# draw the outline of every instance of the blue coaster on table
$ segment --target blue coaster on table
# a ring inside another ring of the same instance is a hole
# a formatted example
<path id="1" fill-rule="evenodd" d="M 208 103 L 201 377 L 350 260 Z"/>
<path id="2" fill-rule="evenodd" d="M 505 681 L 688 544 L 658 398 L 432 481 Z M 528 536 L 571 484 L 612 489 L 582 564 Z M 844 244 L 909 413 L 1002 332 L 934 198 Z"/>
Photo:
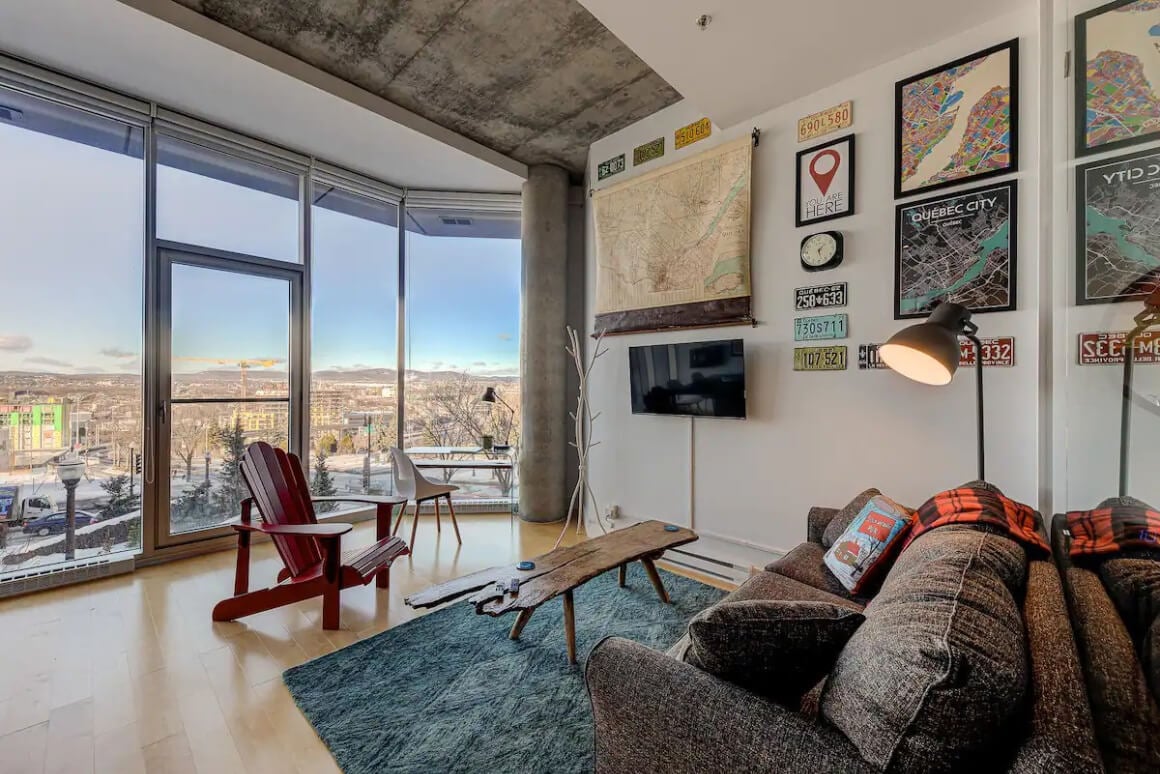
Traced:
<path id="1" fill-rule="evenodd" d="M 535 563 L 531 561 L 522 561 L 517 564 L 517 569 L 523 571 L 527 571 L 535 569 Z"/>
<path id="2" fill-rule="evenodd" d="M 675 532 L 680 531 L 680 527 L 670 524 L 664 525 L 664 531 L 669 532 Z"/>

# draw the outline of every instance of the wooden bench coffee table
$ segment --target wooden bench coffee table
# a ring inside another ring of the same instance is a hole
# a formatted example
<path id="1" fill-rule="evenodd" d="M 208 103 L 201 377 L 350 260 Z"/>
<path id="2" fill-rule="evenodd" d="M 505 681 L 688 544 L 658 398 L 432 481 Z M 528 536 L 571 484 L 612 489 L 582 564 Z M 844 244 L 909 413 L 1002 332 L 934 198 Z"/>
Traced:
<path id="1" fill-rule="evenodd" d="M 669 598 L 654 563 L 666 550 L 695 541 L 699 537 L 692 531 L 683 527 L 669 532 L 663 522 L 647 521 L 588 540 L 576 545 L 560 548 L 533 559 L 535 569 L 523 571 L 512 565 L 491 568 L 431 587 L 407 598 L 406 603 L 414 608 L 430 608 L 475 591 L 469 599 L 475 606 L 477 613 L 496 617 L 514 611 L 519 613 L 510 633 L 511 640 L 517 639 L 537 607 L 562 594 L 565 634 L 569 663 L 576 664 L 573 591 L 589 580 L 614 568 L 619 568 L 619 585 L 624 588 L 627 563 L 641 561 L 662 602 L 668 604 Z M 521 579 L 518 594 L 498 592 L 496 583 L 507 585 L 511 578 Z"/>

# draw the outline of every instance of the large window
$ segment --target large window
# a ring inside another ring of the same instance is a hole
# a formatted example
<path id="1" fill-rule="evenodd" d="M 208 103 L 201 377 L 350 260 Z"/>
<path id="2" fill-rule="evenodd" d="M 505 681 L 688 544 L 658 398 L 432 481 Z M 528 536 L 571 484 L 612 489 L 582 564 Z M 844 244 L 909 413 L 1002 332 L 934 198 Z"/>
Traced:
<path id="1" fill-rule="evenodd" d="M 141 481 L 133 463 L 142 446 L 142 364 L 145 172 L 142 128 L 8 90 L 0 89 L 0 164 L 5 182 L 0 188 L 0 211 L 3 215 L 0 261 L 4 275 L 0 288 L 0 530 L 0 575 L 48 567 L 66 561 L 70 541 L 64 512 L 67 493 L 55 463 L 72 450 L 84 464 L 75 492 L 76 509 L 71 553 L 79 560 L 137 550 L 141 542 Z"/>
<path id="2" fill-rule="evenodd" d="M 449 451 L 477 449 L 490 443 L 511 446 L 512 451 L 502 456 L 509 459 L 519 450 L 519 365 L 521 258 L 519 211 L 489 211 L 407 206 L 407 349 L 405 437 L 407 447 L 432 450 L 426 456 L 446 459 L 479 455 Z M 456 497 L 464 501 L 506 500 L 514 495 L 511 471 L 468 467 L 435 469 L 434 474 L 460 487 Z M 498 400 L 489 403 L 480 400 L 493 387 Z"/>
<path id="3" fill-rule="evenodd" d="M 310 440 L 311 487 L 316 494 L 364 493 L 387 494 L 394 492 L 388 448 L 396 444 L 398 431 L 397 388 L 398 206 L 354 193 L 317 180 L 313 187 L 311 289 L 312 318 Z"/>
<path id="4" fill-rule="evenodd" d="M 459 486 L 458 500 L 490 508 L 515 498 L 514 464 L 519 442 L 520 232 L 519 197 L 509 195 L 404 192 L 296 153 L 63 77 L 0 71 L 0 224 L 0 299 L 0 580 L 135 551 L 156 558 L 184 544 L 229 536 L 247 493 L 240 464 L 246 446 L 260 440 L 300 455 L 316 495 L 395 493 L 390 447 L 401 445 L 420 459 L 470 463 L 427 470 Z M 80 470 L 70 521 L 63 479 Z"/>

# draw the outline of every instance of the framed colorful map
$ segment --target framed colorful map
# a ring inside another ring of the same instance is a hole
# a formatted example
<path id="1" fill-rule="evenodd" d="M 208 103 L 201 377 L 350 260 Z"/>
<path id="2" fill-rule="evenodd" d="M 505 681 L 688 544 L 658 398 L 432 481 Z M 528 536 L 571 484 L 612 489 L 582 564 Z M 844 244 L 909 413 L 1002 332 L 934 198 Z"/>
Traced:
<path id="1" fill-rule="evenodd" d="M 1160 138 L 1160 40 L 1160 0 L 1118 0 L 1076 17 L 1075 28 L 1076 57 L 1076 155 L 1082 155 L 1111 150 Z"/>
<path id="2" fill-rule="evenodd" d="M 1160 150 L 1151 150 L 1077 166 L 1076 192 L 1077 196 L 1076 250 L 1077 262 L 1076 300 L 1078 304 L 1106 303 L 1145 298 L 1160 285 L 1160 195 Z"/>
<path id="3" fill-rule="evenodd" d="M 1017 282 L 1017 180 L 993 185 L 897 205 L 896 212 L 895 319 L 926 317 L 939 302 L 950 301 L 964 305 L 974 313 L 1016 310 Z"/>
<path id="4" fill-rule="evenodd" d="M 895 198 L 1013 172 L 1018 169 L 1018 42 L 1014 39 L 896 83 Z"/>

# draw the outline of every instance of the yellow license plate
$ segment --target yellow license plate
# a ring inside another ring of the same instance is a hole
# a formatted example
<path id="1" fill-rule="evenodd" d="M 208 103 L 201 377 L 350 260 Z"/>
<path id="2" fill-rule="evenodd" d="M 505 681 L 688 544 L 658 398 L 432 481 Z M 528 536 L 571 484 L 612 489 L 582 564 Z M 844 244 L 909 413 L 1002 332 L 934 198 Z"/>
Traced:
<path id="1" fill-rule="evenodd" d="M 798 120 L 798 141 L 800 142 L 819 137 L 851 126 L 853 121 L 852 106 L 852 101 L 848 101 Z"/>
<path id="2" fill-rule="evenodd" d="M 693 123 L 676 130 L 674 146 L 678 149 L 684 147 L 711 136 L 712 126 L 711 121 L 706 117 Z"/>
<path id="3" fill-rule="evenodd" d="M 822 347 L 800 347 L 794 349 L 794 371 L 834 371 L 847 369 L 847 346 L 824 346 Z"/>

